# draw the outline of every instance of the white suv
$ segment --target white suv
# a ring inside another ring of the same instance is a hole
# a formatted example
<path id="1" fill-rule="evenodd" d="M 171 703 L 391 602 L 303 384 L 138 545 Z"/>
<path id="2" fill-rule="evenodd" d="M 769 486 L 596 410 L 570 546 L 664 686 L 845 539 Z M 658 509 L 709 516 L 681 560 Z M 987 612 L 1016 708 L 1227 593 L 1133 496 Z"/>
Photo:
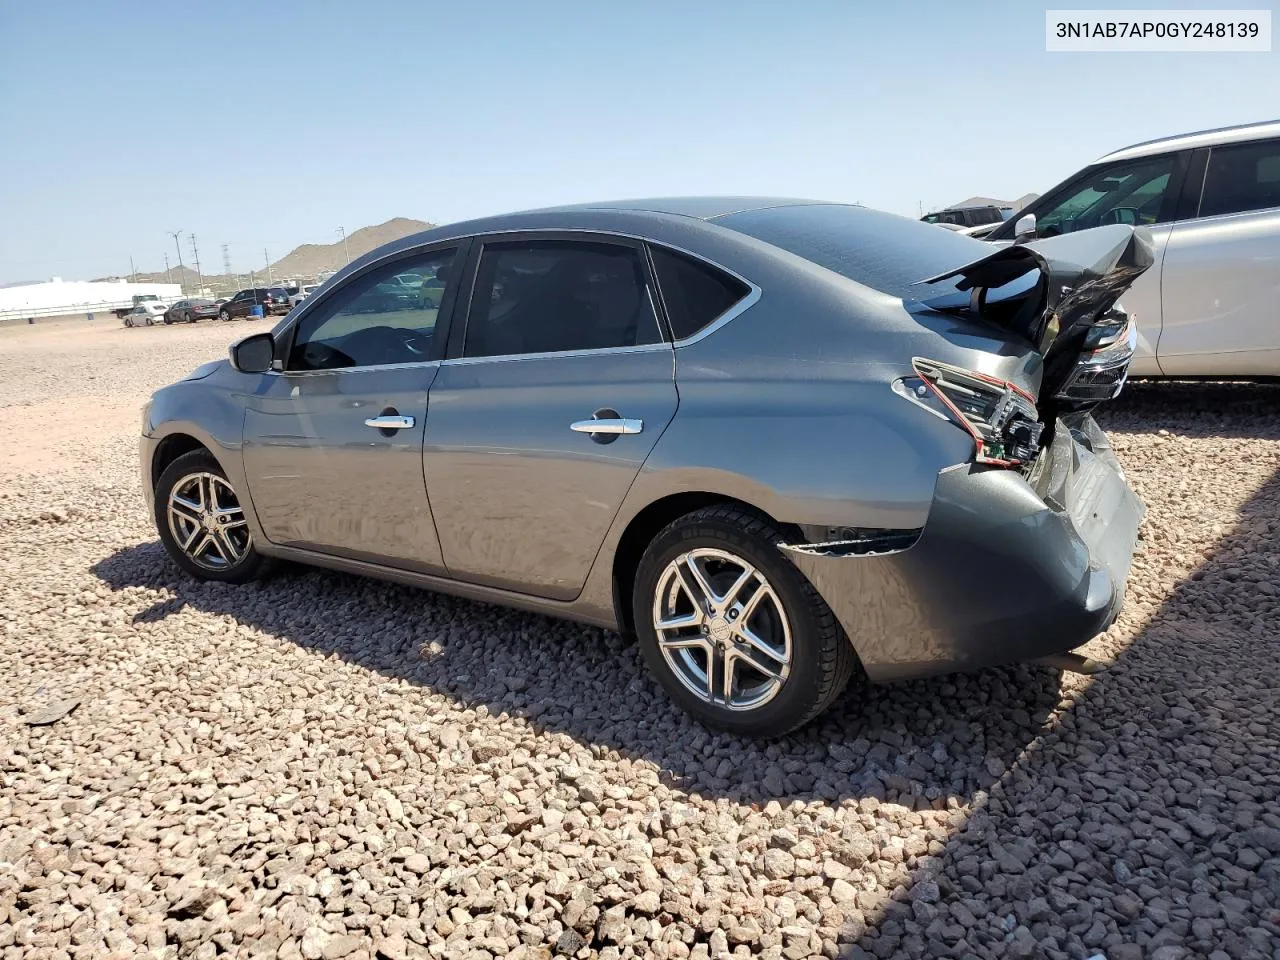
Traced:
<path id="1" fill-rule="evenodd" d="M 1280 376 L 1280 121 L 1195 133 L 1138 144 L 1107 155 L 1054 188 L 983 237 L 989 240 L 1013 240 L 1018 220 L 1034 213 L 1036 234 L 1042 237 L 1109 224 L 1143 224 L 1149 226 L 1156 244 L 1156 263 L 1134 283 L 1122 300 L 1138 324 L 1138 347 L 1130 369 L 1133 376 L 1204 377 Z"/>

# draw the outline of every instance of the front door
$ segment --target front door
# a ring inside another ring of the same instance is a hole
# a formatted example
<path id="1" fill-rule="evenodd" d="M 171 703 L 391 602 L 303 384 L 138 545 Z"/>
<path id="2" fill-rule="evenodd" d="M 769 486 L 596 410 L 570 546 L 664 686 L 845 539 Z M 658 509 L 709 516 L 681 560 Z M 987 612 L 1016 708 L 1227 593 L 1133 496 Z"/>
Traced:
<path id="1" fill-rule="evenodd" d="M 422 470 L 422 447 L 429 391 L 439 369 L 438 355 L 443 348 L 434 335 L 439 312 L 450 308 L 450 289 L 442 307 L 412 294 L 388 295 L 388 282 L 401 272 L 432 273 L 454 261 L 455 248 L 410 256 L 354 276 L 305 310 L 281 342 L 286 358 L 281 372 L 265 375 L 263 388 L 248 404 L 244 432 L 244 462 L 253 504 L 267 538 L 274 543 L 425 572 L 440 572 L 443 566 Z"/>
<path id="2" fill-rule="evenodd" d="M 620 241 L 596 242 L 579 239 L 497 239 L 483 244 L 459 357 L 444 361 L 432 386 L 423 460 L 446 566 L 452 577 L 562 600 L 579 595 L 604 538 L 640 468 L 677 409 L 673 351 L 660 332 L 640 245 Z"/>

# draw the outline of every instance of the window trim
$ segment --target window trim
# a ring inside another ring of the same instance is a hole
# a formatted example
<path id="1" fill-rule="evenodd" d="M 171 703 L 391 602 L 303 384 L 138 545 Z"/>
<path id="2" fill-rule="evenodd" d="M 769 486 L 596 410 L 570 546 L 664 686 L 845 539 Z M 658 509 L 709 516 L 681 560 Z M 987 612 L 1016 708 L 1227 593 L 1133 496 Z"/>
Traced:
<path id="1" fill-rule="evenodd" d="M 301 319 L 349 281 L 387 263 L 440 249 L 457 247 L 460 252 L 460 284 L 450 298 L 449 317 L 444 317 L 444 303 L 436 327 L 445 329 L 446 353 L 437 360 L 423 361 L 423 365 L 436 363 L 453 364 L 463 361 L 497 360 L 503 358 L 465 358 L 460 355 L 464 322 L 455 322 L 465 314 L 459 293 L 466 286 L 468 308 L 470 288 L 474 281 L 477 249 L 490 237 L 533 238 L 560 236 L 567 238 L 591 236 L 609 239 L 616 238 L 664 248 L 682 254 L 723 272 L 747 286 L 750 292 L 718 318 L 687 338 L 636 348 L 611 348 L 605 352 L 671 347 L 677 349 L 693 345 L 710 336 L 756 304 L 762 296 L 762 288 L 746 276 L 716 260 L 677 244 L 622 230 L 563 227 L 516 227 L 446 237 L 406 249 L 392 251 L 374 260 L 330 290 L 310 295 L 300 303 L 275 333 L 277 355 L 291 348 L 293 333 Z M 294 371 L 289 375 L 300 376 L 324 373 L 328 374 L 382 368 L 352 367 L 325 371 Z M 664 339 L 671 336 L 666 322 L 666 309 L 659 292 L 657 299 L 662 315 Z M 273 367 L 268 373 L 280 376 L 286 372 Z M 652 265 L 646 252 L 645 262 L 653 278 Z M 589 355 L 596 351 L 577 351 L 574 356 Z M 519 359 L 549 356 L 545 354 L 533 354 Z M 393 368 L 405 368 L 410 364 L 398 364 Z"/>
<path id="2" fill-rule="evenodd" d="M 467 281 L 471 239 L 465 237 L 439 241 L 384 256 L 370 263 L 320 295 L 313 294 L 301 301 L 284 325 L 275 334 L 275 353 L 277 358 L 268 373 L 286 376 L 303 376 L 410 368 L 440 363 L 444 356 L 444 346 L 451 334 L 451 323 L 459 297 L 458 292 Z M 404 363 L 366 365 L 317 370 L 289 370 L 283 366 L 293 348 L 298 328 L 302 320 L 348 289 L 349 284 L 357 282 L 374 272 L 403 260 L 417 259 L 451 249 L 455 251 L 454 265 L 458 270 L 457 282 L 446 288 L 446 295 L 438 311 L 435 331 L 432 336 L 432 351 L 424 360 Z"/>
<path id="3" fill-rule="evenodd" d="M 663 321 L 667 335 L 675 348 L 682 348 L 698 342 L 723 326 L 758 302 L 762 294 L 761 288 L 735 272 L 681 248 L 668 244 L 648 240 L 646 244 L 646 255 L 659 299 L 662 303 Z M 674 331 L 671 326 L 661 285 L 652 257 L 652 252 L 655 248 L 683 255 L 731 277 L 747 287 L 748 292 L 731 306 L 688 336 L 680 339 L 674 339 Z"/>
<path id="4" fill-rule="evenodd" d="M 1261 137 L 1255 139 L 1212 145 L 1204 148 L 1204 157 L 1200 187 L 1195 199 L 1195 213 L 1194 220 L 1215 220 L 1226 217 L 1234 217 L 1279 211 L 1280 206 L 1256 207 L 1227 213 L 1201 214 L 1204 194 L 1210 164 L 1212 164 L 1214 152 L 1219 149 L 1226 150 L 1249 147 L 1254 145 L 1272 143 L 1280 145 L 1280 137 Z"/>
<path id="5" fill-rule="evenodd" d="M 443 363 L 452 365 L 590 356 L 648 352 L 671 349 L 670 331 L 660 299 L 644 238 L 596 230 L 552 228 L 535 228 L 491 232 L 475 235 L 465 271 L 466 287 L 465 305 L 460 300 L 455 313 L 459 320 L 451 333 Z M 465 355 L 466 332 L 471 320 L 479 272 L 479 262 L 487 246 L 521 242 L 529 240 L 624 247 L 636 254 L 644 275 L 645 289 L 661 337 L 656 343 L 627 346 L 469 357 Z"/>

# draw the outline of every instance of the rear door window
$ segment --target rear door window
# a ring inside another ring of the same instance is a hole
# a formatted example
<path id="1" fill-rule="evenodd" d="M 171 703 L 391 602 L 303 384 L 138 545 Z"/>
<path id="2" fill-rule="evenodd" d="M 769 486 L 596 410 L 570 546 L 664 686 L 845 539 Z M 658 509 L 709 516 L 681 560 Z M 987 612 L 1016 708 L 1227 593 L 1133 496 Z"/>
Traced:
<path id="1" fill-rule="evenodd" d="M 582 241 L 533 240 L 485 244 L 480 258 L 465 334 L 464 356 L 471 357 L 506 356 L 631 347 L 659 342 L 662 338 L 649 293 L 639 247 Z"/>
<path id="2" fill-rule="evenodd" d="M 701 261 L 661 247 L 652 247 L 651 252 L 660 292 L 672 330 L 673 338 L 678 341 L 692 336 L 718 319 L 749 294 L 750 288 L 743 282 Z"/>
<path id="3" fill-rule="evenodd" d="M 1229 214 L 1280 207 L 1280 140 L 1273 140 L 1213 148 L 1208 159 L 1199 213 L 1203 217 Z"/>

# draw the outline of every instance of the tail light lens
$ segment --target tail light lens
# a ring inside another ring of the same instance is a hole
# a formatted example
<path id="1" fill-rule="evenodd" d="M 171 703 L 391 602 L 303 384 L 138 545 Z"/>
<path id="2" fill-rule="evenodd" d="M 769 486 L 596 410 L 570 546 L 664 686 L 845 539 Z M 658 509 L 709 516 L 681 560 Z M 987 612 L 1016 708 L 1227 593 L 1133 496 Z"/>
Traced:
<path id="1" fill-rule="evenodd" d="M 1137 327 L 1132 317 L 1117 309 L 1109 322 L 1100 322 L 1089 329 L 1084 342 L 1084 351 L 1057 395 L 1058 399 L 1080 403 L 1093 403 L 1112 399 L 1120 393 L 1127 380 L 1129 367 L 1137 345 Z"/>
<path id="2" fill-rule="evenodd" d="M 916 357 L 912 362 L 918 378 L 915 384 L 899 381 L 916 402 L 936 401 L 949 417 L 970 433 L 975 441 L 975 462 L 1001 466 L 1017 466 L 1031 462 L 1039 451 L 1039 442 L 1044 426 L 1040 421 L 1034 397 L 1012 383 L 949 364 Z"/>

